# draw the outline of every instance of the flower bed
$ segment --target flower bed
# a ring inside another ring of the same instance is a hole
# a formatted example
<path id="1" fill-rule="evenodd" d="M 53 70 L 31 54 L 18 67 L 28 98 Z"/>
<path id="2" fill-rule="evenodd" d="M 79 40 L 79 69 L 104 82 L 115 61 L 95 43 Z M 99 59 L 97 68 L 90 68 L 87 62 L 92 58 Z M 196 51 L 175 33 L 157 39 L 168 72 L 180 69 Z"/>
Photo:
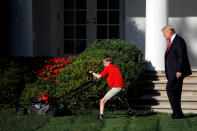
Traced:
<path id="1" fill-rule="evenodd" d="M 70 66 L 70 65 L 72 61 L 70 60 L 76 57 L 69 57 L 67 58 L 56 58 L 48 59 L 50 60 L 46 61 L 46 65 L 40 70 L 38 71 L 32 70 L 32 72 L 37 76 L 35 77 L 39 79 L 37 80 L 44 81 L 52 81 L 57 82 L 58 74 L 61 71 L 66 67 L 64 66 Z"/>
<path id="2" fill-rule="evenodd" d="M 23 105 L 27 105 L 32 97 L 37 96 L 41 94 L 46 94 L 50 96 L 56 97 L 56 91 L 57 93 L 56 86 L 57 80 L 59 76 L 59 73 L 65 69 L 63 68 L 70 66 L 75 57 L 61 58 L 60 58 L 54 57 L 56 58 L 46 59 L 41 69 L 37 70 L 32 70 L 32 72 L 35 76 L 36 78 L 35 82 L 26 84 L 26 86 L 21 95 L 20 100 L 20 104 Z"/>

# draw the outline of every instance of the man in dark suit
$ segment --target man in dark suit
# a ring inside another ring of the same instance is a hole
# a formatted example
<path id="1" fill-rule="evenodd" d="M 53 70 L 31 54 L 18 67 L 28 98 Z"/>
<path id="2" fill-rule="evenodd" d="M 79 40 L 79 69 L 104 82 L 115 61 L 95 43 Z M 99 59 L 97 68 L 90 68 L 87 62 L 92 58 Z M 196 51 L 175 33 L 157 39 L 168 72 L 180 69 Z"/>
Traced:
<path id="1" fill-rule="evenodd" d="M 165 71 L 168 82 L 166 87 L 167 93 L 169 100 L 173 113 L 171 117 L 172 119 L 183 118 L 184 118 L 184 116 L 181 107 L 181 100 L 182 86 L 184 77 L 185 77 L 192 74 L 188 57 L 186 44 L 185 41 L 185 40 L 175 33 L 175 28 L 174 30 L 173 26 L 167 25 L 162 29 L 164 36 L 169 42 L 168 47 L 165 54 Z"/>

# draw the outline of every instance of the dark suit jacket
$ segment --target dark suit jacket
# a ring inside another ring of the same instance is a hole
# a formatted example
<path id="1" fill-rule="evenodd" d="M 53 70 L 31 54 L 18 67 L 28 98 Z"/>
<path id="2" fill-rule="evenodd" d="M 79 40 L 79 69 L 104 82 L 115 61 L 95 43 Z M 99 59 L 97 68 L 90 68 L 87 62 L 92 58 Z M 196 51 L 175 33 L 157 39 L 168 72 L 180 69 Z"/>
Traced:
<path id="1" fill-rule="evenodd" d="M 181 72 L 183 78 L 187 76 L 192 74 L 190 65 L 188 57 L 186 44 L 184 39 L 179 36 L 178 37 L 177 33 L 174 39 L 171 44 L 169 51 L 166 50 L 165 57 L 165 71 L 167 79 L 170 80 L 176 79 L 176 72 Z"/>

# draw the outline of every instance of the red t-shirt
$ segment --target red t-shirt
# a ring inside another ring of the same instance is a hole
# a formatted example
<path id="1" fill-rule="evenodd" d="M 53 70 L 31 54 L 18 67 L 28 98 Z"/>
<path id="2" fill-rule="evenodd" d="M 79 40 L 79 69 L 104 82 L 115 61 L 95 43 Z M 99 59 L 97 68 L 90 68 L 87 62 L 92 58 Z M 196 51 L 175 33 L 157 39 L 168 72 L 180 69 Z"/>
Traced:
<path id="1" fill-rule="evenodd" d="M 118 67 L 112 64 L 109 64 L 111 65 L 105 67 L 104 69 L 100 74 L 103 78 L 106 77 L 107 77 L 108 85 L 109 83 L 110 88 L 115 87 L 125 87 L 125 85 L 123 79 L 123 78 L 120 71 Z"/>

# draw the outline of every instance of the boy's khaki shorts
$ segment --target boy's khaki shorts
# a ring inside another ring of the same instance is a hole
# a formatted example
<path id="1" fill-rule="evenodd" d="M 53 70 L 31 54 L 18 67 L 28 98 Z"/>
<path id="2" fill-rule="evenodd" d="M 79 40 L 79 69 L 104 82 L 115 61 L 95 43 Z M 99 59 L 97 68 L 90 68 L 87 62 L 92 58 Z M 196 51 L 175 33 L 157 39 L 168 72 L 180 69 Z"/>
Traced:
<path id="1" fill-rule="evenodd" d="M 124 88 L 118 87 L 114 87 L 116 88 L 111 87 L 113 88 L 109 91 L 107 93 L 105 96 L 107 99 L 108 100 L 109 100 L 123 89 Z"/>

